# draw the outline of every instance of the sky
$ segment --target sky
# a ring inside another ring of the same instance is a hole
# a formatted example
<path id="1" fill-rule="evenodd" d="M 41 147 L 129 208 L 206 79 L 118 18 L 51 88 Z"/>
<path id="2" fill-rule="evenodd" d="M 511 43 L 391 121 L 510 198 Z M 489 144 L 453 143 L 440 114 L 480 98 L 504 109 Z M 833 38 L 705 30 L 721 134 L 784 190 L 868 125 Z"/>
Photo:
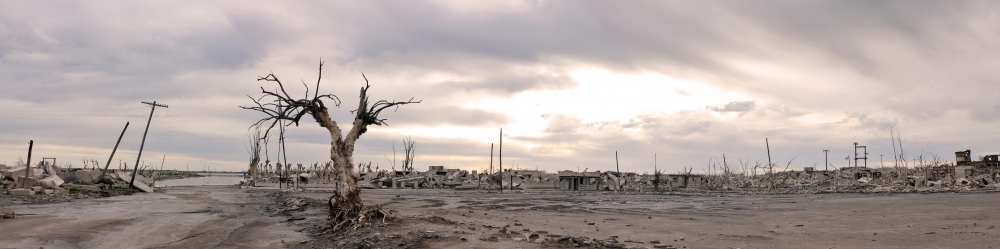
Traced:
<path id="1" fill-rule="evenodd" d="M 498 163 L 501 135 L 504 167 L 558 170 L 677 172 L 687 167 L 703 173 L 723 158 L 735 168 L 767 163 L 768 157 L 781 168 L 824 167 L 827 149 L 830 166 L 845 167 L 856 143 L 867 146 L 870 166 L 890 165 L 894 155 L 890 130 L 899 130 L 907 160 L 936 158 L 954 162 L 954 152 L 970 149 L 974 157 L 1000 153 L 1000 89 L 1000 3 L 992 1 L 322 1 L 253 2 L 237 1 L 4 1 L 0 3 L 0 141 L 0 163 L 11 165 L 27 156 L 29 139 L 34 141 L 32 161 L 54 156 L 59 164 L 81 167 L 85 159 L 105 164 L 124 125 L 130 123 L 110 167 L 134 165 L 151 108 L 141 101 L 156 101 L 170 107 L 155 109 L 142 154 L 143 164 L 177 170 L 245 170 L 249 162 L 247 128 L 264 114 L 238 108 L 278 85 L 255 79 L 274 72 L 292 96 L 306 96 L 304 83 L 315 84 L 320 60 L 325 62 L 319 93 L 337 95 L 344 103 L 329 114 L 344 129 L 350 129 L 364 75 L 370 80 L 372 100 L 423 100 L 382 114 L 387 126 L 371 126 L 358 142 L 354 162 L 371 162 L 381 168 L 401 168 L 402 142 L 407 135 L 416 141 L 416 170 L 433 165 L 483 171 Z M 287 157 L 293 164 L 329 161 L 330 135 L 309 117 L 287 129 Z M 267 158 L 276 159 L 275 141 Z"/>

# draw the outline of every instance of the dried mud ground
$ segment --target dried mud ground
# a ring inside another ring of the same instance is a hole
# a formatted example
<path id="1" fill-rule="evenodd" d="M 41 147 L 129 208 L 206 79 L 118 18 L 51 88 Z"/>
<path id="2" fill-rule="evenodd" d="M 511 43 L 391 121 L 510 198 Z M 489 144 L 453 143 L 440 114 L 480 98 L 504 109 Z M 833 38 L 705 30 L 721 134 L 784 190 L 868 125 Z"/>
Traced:
<path id="1" fill-rule="evenodd" d="M 625 195 L 606 192 L 568 192 L 549 190 L 499 194 L 480 191 L 424 190 L 362 190 L 362 197 L 368 205 L 379 204 L 395 212 L 395 218 L 382 225 L 342 234 L 317 234 L 325 219 L 325 199 L 331 194 L 317 190 L 293 193 L 273 190 L 249 190 L 232 187 L 172 187 L 149 193 L 52 203 L 35 203 L 0 197 L 0 211 L 15 211 L 17 219 L 0 220 L 0 248 L 362 248 L 531 248 L 572 247 L 572 243 L 538 243 L 514 240 L 535 232 L 601 239 L 617 236 L 623 245 L 651 248 L 653 240 L 680 248 L 1000 248 L 1000 192 L 973 192 L 886 194 L 741 195 L 712 196 L 694 195 Z M 507 225 L 510 234 L 500 231 Z"/>

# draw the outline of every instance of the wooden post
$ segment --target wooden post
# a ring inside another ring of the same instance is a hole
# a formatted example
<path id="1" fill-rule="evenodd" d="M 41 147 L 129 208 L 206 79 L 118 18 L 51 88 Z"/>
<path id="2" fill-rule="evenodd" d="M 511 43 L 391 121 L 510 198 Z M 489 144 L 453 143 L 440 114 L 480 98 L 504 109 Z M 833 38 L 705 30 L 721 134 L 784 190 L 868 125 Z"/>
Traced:
<path id="1" fill-rule="evenodd" d="M 618 175 L 617 179 L 616 180 L 616 190 L 620 191 L 621 186 L 622 187 L 620 183 L 622 178 L 622 174 L 621 176 L 618 160 L 618 154 L 616 150 L 615 154 L 616 164 L 616 171 Z"/>
<path id="2" fill-rule="evenodd" d="M 144 133 L 143 137 L 137 157 L 136 161 L 130 182 L 130 187 L 135 189 L 134 182 L 139 165 L 140 160 L 142 152 L 144 147 L 144 143 L 146 138 L 151 121 L 151 119 L 156 107 L 168 108 L 168 106 L 156 103 L 155 101 L 151 103 L 147 102 L 142 102 L 143 104 L 147 104 L 151 106 L 151 110 Z"/>
<path id="3" fill-rule="evenodd" d="M 502 127 L 500 130 L 500 136 L 499 155 L 499 176 L 500 181 L 499 183 L 500 185 L 499 188 L 501 194 L 503 192 L 502 183 L 502 175 L 503 171 L 502 166 Z"/>
<path id="4" fill-rule="evenodd" d="M 618 154 L 616 150 L 615 154 L 616 160 L 616 171 L 620 176 L 620 170 L 618 160 Z"/>
<path id="5" fill-rule="evenodd" d="M 771 157 L 770 153 L 769 146 L 768 138 L 765 138 L 766 145 L 768 158 L 769 162 L 768 166 L 769 168 L 773 166 L 771 161 Z"/>
<path id="6" fill-rule="evenodd" d="M 30 167 L 32 150 L 33 148 L 33 140 L 29 140 L 29 149 L 26 164 L 25 178 L 22 185 L 23 188 L 27 189 L 30 187 L 28 186 L 27 186 L 29 174 L 31 171 Z"/>
<path id="7" fill-rule="evenodd" d="M 112 152 L 108 160 L 104 169 L 104 172 L 106 172 L 120 143 L 121 139 L 122 139 L 124 134 L 127 129 L 128 125 L 129 127 L 129 122 L 127 122 L 125 127 L 120 135 Z"/>
<path id="8" fill-rule="evenodd" d="M 491 189 L 491 179 L 493 171 L 493 155 L 494 145 L 495 144 L 491 143 L 491 153 L 490 170 L 487 176 L 490 176 L 487 178 L 488 186 L 488 193 Z"/>

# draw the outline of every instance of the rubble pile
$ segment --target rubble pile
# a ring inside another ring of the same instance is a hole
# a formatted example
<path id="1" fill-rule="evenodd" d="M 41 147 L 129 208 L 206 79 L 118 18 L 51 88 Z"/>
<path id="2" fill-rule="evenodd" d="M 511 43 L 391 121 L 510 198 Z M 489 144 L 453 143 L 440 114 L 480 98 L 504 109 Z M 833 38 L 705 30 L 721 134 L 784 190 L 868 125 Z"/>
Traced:
<path id="1" fill-rule="evenodd" d="M 70 168 L 64 169 L 44 161 L 31 168 L 21 165 L 10 166 L 0 165 L 0 193 L 9 195 L 24 196 L 86 193 L 90 192 L 97 193 L 109 190 L 128 189 L 132 178 L 130 171 Z M 144 172 L 136 175 L 134 185 L 140 190 L 146 192 L 155 191 L 151 186 L 154 182 L 152 172 Z"/>
<path id="2" fill-rule="evenodd" d="M 471 171 L 454 169 L 446 169 L 442 166 L 430 166 L 427 172 L 379 169 L 377 166 L 373 169 L 370 164 L 362 164 L 357 167 L 356 177 L 360 188 L 372 189 L 387 188 L 436 189 L 456 189 L 460 190 L 477 189 L 496 189 L 500 187 L 507 189 L 516 189 L 539 188 L 554 188 L 554 183 L 557 179 L 557 175 L 535 170 L 509 170 L 492 174 L 480 173 L 475 170 Z M 309 166 L 286 164 L 273 164 L 266 162 L 253 170 L 248 171 L 245 176 L 247 184 L 251 186 L 265 186 L 269 184 L 298 185 L 335 187 L 336 181 L 334 177 L 332 164 L 328 163 L 323 164 L 315 163 Z"/>
<path id="3" fill-rule="evenodd" d="M 450 189 L 465 190 L 502 188 L 506 190 L 547 189 L 605 191 L 632 193 L 668 192 L 715 192 L 745 194 L 799 194 L 833 192 L 885 193 L 904 192 L 929 192 L 986 189 L 1000 189 L 997 179 L 1000 175 L 1000 168 L 992 166 L 977 166 L 925 165 L 917 167 L 884 167 L 880 168 L 850 167 L 828 170 L 814 170 L 809 167 L 802 170 L 765 171 L 758 173 L 725 170 L 717 174 L 694 174 L 689 171 L 672 174 L 641 174 L 633 172 L 601 171 L 589 172 L 561 171 L 555 174 L 537 170 L 507 170 L 491 174 L 455 169 L 446 169 L 442 166 L 431 166 L 424 172 L 373 169 L 366 165 L 360 165 L 356 174 L 361 188 Z M 314 164 L 310 167 L 294 167 L 290 164 L 285 167 L 278 165 L 267 165 L 254 176 L 247 174 L 250 183 L 291 183 L 295 181 L 312 186 L 336 187 L 331 165 Z"/>

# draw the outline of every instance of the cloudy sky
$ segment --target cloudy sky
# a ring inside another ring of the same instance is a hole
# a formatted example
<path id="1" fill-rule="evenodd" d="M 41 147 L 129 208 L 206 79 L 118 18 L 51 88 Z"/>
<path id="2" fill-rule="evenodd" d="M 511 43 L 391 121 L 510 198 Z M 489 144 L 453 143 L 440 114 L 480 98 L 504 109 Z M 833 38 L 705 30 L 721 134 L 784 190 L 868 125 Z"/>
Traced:
<path id="1" fill-rule="evenodd" d="M 795 157 L 790 167 L 824 166 L 823 150 L 828 148 L 832 165 L 843 167 L 855 141 L 868 146 L 872 165 L 879 165 L 879 155 L 892 159 L 890 127 L 900 130 L 909 159 L 935 154 L 953 162 L 955 151 L 971 149 L 975 156 L 1000 153 L 1000 11 L 997 2 L 959 1 L 657 1 L 653 2 L 577 1 L 334 1 L 265 3 L 229 2 L 84 2 L 0 1 L 0 162 L 9 164 L 27 156 L 28 140 L 36 141 L 32 161 L 49 156 L 79 166 L 84 158 L 105 162 L 124 124 L 131 122 L 113 163 L 134 163 L 150 108 L 140 101 L 157 101 L 170 106 L 155 111 L 143 154 L 145 162 L 156 164 L 166 155 L 165 168 L 243 170 L 249 161 L 245 147 L 248 126 L 263 115 L 237 108 L 276 85 L 255 79 L 272 72 L 285 80 L 292 95 L 305 94 L 300 81 L 315 82 L 320 58 L 326 62 L 320 92 L 338 95 L 345 105 L 331 111 L 335 120 L 348 130 L 364 73 L 373 84 L 369 93 L 375 99 L 424 101 L 382 114 L 389 126 L 370 127 L 355 150 L 355 160 L 389 166 L 395 148 L 401 159 L 403 137 L 410 136 L 417 141 L 417 170 L 433 164 L 472 170 L 489 168 L 491 143 L 499 143 L 502 126 L 504 165 L 551 170 L 614 170 L 616 150 L 621 170 L 651 172 L 655 164 L 671 173 L 690 166 L 699 171 L 724 154 L 729 161 L 767 162 L 765 138 L 769 140 L 772 160 L 783 166 Z M 288 128 L 288 158 L 294 162 L 328 161 L 329 135 L 308 117 L 299 126 Z"/>

